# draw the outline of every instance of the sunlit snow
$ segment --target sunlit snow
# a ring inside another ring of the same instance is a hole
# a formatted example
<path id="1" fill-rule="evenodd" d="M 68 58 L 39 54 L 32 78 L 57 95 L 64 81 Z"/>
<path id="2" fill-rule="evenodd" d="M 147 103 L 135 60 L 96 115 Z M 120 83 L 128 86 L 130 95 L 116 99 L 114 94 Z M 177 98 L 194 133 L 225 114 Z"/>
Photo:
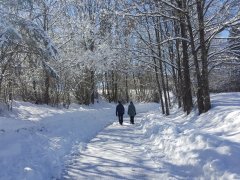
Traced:
<path id="1" fill-rule="evenodd" d="M 129 117 L 125 114 L 123 127 L 119 125 L 115 113 L 115 105 L 102 102 L 89 106 L 72 105 L 69 109 L 58 109 L 43 105 L 35 105 L 30 103 L 14 102 L 13 114 L 1 110 L 0 125 L 0 179 L 8 180 L 13 179 L 32 179 L 36 180 L 51 179 L 160 179 L 240 179 L 240 93 L 212 94 L 212 109 L 208 112 L 198 116 L 197 112 L 193 112 L 188 116 L 174 106 L 171 116 L 164 116 L 160 113 L 159 104 L 149 103 L 136 104 L 137 114 L 134 126 L 129 123 Z"/>

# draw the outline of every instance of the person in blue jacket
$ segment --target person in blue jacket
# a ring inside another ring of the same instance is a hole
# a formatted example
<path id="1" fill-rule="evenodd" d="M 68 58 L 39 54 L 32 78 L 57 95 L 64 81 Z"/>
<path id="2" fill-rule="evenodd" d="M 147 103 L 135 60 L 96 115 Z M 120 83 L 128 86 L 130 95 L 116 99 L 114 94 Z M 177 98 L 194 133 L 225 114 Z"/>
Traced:
<path id="1" fill-rule="evenodd" d="M 116 108 L 116 116 L 118 116 L 119 120 L 119 124 L 122 125 L 123 123 L 123 116 L 125 112 L 125 111 L 124 107 L 120 101 L 118 101 L 118 104 Z"/>
<path id="2" fill-rule="evenodd" d="M 131 101 L 128 107 L 128 114 L 130 117 L 130 123 L 133 124 L 134 124 L 134 117 L 136 114 L 136 109 L 132 101 Z"/>

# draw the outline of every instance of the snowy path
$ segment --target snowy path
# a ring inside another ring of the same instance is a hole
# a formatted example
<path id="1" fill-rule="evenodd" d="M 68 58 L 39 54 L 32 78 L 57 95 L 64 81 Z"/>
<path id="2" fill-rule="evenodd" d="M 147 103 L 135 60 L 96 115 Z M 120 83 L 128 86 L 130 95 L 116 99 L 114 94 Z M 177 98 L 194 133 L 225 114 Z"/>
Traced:
<path id="1" fill-rule="evenodd" d="M 137 126 L 141 125 L 137 123 L 133 125 L 130 125 L 126 118 L 122 127 L 116 122 L 109 126 L 96 136 L 87 146 L 86 151 L 82 151 L 76 156 L 72 156 L 70 162 L 67 166 L 62 179 L 129 179 L 158 179 L 161 177 L 161 173 L 159 171 L 155 166 L 154 162 L 150 158 L 144 154 L 143 145 L 144 141 L 142 137 L 143 135 Z M 136 122 L 138 122 L 140 118 L 136 118 Z"/>

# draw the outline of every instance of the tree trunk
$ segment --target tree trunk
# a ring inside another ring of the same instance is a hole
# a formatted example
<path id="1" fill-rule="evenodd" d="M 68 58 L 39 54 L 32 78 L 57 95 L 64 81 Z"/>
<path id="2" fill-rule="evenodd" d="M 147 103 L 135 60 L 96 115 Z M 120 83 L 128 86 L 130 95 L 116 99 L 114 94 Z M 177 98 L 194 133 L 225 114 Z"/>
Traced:
<path id="1" fill-rule="evenodd" d="M 188 29 L 190 38 L 190 42 L 193 56 L 194 62 L 197 78 L 197 101 L 199 114 L 203 113 L 204 111 L 203 95 L 202 84 L 202 80 L 200 72 L 200 70 L 198 62 L 197 51 L 195 50 L 195 46 L 193 33 L 190 19 L 189 15 L 187 13 L 186 17 L 187 15 Z"/>
<path id="2" fill-rule="evenodd" d="M 180 46 L 179 40 L 176 40 L 176 44 L 177 58 L 176 57 L 177 62 L 178 72 L 177 71 L 178 76 L 177 79 L 178 85 L 177 89 L 178 87 L 178 107 L 180 108 L 182 107 L 183 87 L 183 81 L 181 67 L 181 59 L 179 50 Z"/>
<path id="3" fill-rule="evenodd" d="M 164 103 L 162 95 L 161 85 L 160 84 L 159 75 L 158 71 L 157 66 L 154 66 L 155 73 L 157 85 L 159 94 L 160 101 L 162 110 L 162 114 L 165 114 L 165 110 Z M 157 59 L 153 58 L 155 64 L 156 64 L 156 60 Z"/>
<path id="4" fill-rule="evenodd" d="M 48 74 L 49 73 L 45 73 L 45 88 L 44 99 L 44 103 L 46 103 L 48 105 L 50 101 L 49 91 L 50 85 L 50 78 Z"/>
<path id="5" fill-rule="evenodd" d="M 208 55 L 207 48 L 205 42 L 205 36 L 204 17 L 204 2 L 200 0 L 196 0 L 197 6 L 198 19 L 199 31 L 200 46 L 201 50 L 202 69 L 202 82 L 204 82 L 203 85 L 203 90 L 204 108 L 204 112 L 206 112 L 211 108 L 211 104 L 209 90 L 208 70 L 208 64 L 207 53 Z"/>
<path id="6" fill-rule="evenodd" d="M 111 101 L 110 90 L 108 78 L 108 74 L 106 71 L 105 75 L 106 87 L 107 97 L 109 102 L 111 103 L 112 99 Z"/>
<path id="7" fill-rule="evenodd" d="M 160 41 L 161 43 L 160 34 L 160 23 L 158 17 L 157 19 L 157 27 L 155 27 L 155 32 L 157 44 L 158 50 L 158 55 L 160 59 L 159 60 L 159 67 L 161 76 L 162 90 L 163 88 L 164 99 L 165 105 L 166 115 L 169 115 L 169 107 L 167 97 L 166 87 L 164 79 L 163 65 L 161 60 L 162 56 L 161 48 Z"/>
<path id="8" fill-rule="evenodd" d="M 95 92 L 95 88 L 94 75 L 94 71 L 93 70 L 89 73 L 91 73 L 91 103 L 94 104 Z"/>
<path id="9" fill-rule="evenodd" d="M 167 71 L 167 67 L 165 63 L 165 71 L 166 85 L 167 95 L 169 107 L 171 107 L 170 94 L 169 85 Z"/>
<path id="10" fill-rule="evenodd" d="M 133 78 L 135 91 L 136 95 L 138 95 L 138 90 L 136 82 L 136 79 L 134 73 L 133 74 Z"/>
<path id="11" fill-rule="evenodd" d="M 162 89 L 160 84 L 159 75 L 157 64 L 156 57 L 155 59 L 154 54 L 153 47 L 150 48 L 152 48 L 151 50 L 153 57 L 154 66 L 156 81 L 158 89 L 159 98 L 160 100 L 162 110 L 162 114 L 165 114 L 166 113 L 165 108 L 165 107 L 162 95 Z M 149 30 L 148 33 L 148 37 L 151 44 L 152 42 L 152 40 L 151 35 Z M 157 33 L 154 34 L 157 36 Z M 156 28 L 155 26 L 155 30 L 156 32 Z"/>
<path id="12" fill-rule="evenodd" d="M 126 96 L 127 104 L 129 101 L 129 94 L 128 90 L 129 92 L 128 83 L 128 75 L 126 74 L 125 82 L 126 84 Z"/>
<path id="13" fill-rule="evenodd" d="M 183 69 L 183 89 L 184 91 L 182 95 L 183 95 L 183 99 L 184 111 L 188 114 L 190 113 L 193 106 L 192 98 L 191 85 L 189 68 L 189 64 L 188 49 L 188 45 L 186 40 L 183 40 L 186 39 L 187 39 L 186 30 L 186 22 L 184 17 L 185 17 L 183 12 L 179 11 L 180 25 L 180 29 L 182 38 L 185 38 L 183 39 L 182 40 L 182 45 L 183 63 L 182 61 Z M 182 3 L 182 0 L 179 0 L 178 3 L 179 8 L 185 10 L 186 8 L 185 0 Z"/>

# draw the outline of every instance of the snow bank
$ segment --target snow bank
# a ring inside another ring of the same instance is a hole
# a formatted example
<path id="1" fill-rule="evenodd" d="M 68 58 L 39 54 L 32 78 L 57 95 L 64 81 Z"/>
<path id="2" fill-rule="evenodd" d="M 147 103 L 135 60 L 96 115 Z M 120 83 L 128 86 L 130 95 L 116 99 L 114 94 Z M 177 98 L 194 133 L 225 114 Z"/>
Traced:
<path id="1" fill-rule="evenodd" d="M 12 117 L 0 117 L 0 141 L 1 145 L 0 154 L 0 179 L 47 179 L 56 178 L 60 176 L 64 156 L 70 152 L 74 144 L 81 142 L 87 142 L 106 126 L 114 121 L 114 114 L 113 109 L 115 106 L 111 104 L 102 103 L 94 106 L 76 106 L 67 110 L 65 109 L 57 109 L 42 105 L 34 105 L 30 103 L 15 102 Z"/>
<path id="2" fill-rule="evenodd" d="M 175 113 L 167 117 L 164 117 L 157 112 L 154 112 L 145 116 L 142 121 L 142 130 L 145 136 L 146 142 L 143 150 L 155 161 L 159 168 L 168 169 L 169 175 L 178 179 L 186 178 L 189 179 L 240 179 L 240 126 L 240 93 L 223 93 L 221 94 L 215 94 L 211 96 L 213 105 L 212 109 L 208 112 L 199 116 L 193 111 L 188 117 L 180 111 L 176 110 Z"/>

